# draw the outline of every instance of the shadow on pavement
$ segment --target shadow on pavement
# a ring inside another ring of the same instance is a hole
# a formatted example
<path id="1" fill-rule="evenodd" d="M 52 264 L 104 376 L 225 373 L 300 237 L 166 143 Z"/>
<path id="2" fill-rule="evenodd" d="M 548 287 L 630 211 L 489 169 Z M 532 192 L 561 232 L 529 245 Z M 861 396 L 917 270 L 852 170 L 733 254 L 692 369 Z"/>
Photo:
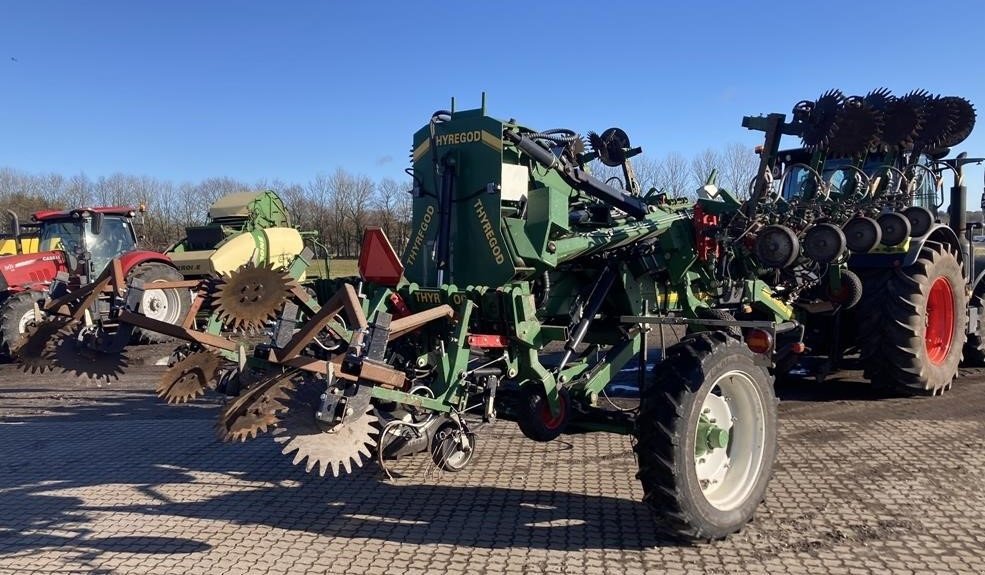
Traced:
<path id="1" fill-rule="evenodd" d="M 649 528 L 653 520 L 643 503 L 600 493 L 589 495 L 553 490 L 470 485 L 469 472 L 383 482 L 375 464 L 340 479 L 312 477 L 290 463 L 265 436 L 246 445 L 224 445 L 213 438 L 211 427 L 216 411 L 203 406 L 165 407 L 150 392 L 126 392 L 98 399 L 98 403 L 50 408 L 48 414 L 6 420 L 0 431 L 0 556 L 57 547 L 76 553 L 122 551 L 141 553 L 188 553 L 210 549 L 209 542 L 157 536 L 97 537 L 88 516 L 106 513 L 129 514 L 158 517 L 154 524 L 170 524 L 183 518 L 228 522 L 241 526 L 263 525 L 333 537 L 366 538 L 413 544 L 442 544 L 483 548 L 600 549 L 642 549 L 675 544 Z M 482 479 L 506 472 L 509 485 L 526 485 L 526 474 L 542 482 L 545 473 L 570 474 L 568 469 L 540 467 L 533 460 L 528 467 L 503 469 L 487 462 Z M 584 488 L 586 483 L 568 478 L 557 484 L 573 483 Z M 111 499 L 107 503 L 106 484 L 114 484 Z M 632 472 L 626 471 L 626 482 L 636 482 Z"/>

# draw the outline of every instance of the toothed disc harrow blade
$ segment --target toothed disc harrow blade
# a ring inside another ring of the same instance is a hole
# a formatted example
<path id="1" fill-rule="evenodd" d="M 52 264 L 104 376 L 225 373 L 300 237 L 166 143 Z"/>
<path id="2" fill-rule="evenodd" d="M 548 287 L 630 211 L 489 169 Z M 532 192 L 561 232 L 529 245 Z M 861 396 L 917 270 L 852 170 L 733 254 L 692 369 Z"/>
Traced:
<path id="1" fill-rule="evenodd" d="M 878 88 L 868 93 L 864 98 L 865 104 L 879 111 L 885 111 L 891 101 L 895 100 L 895 98 L 887 88 Z"/>
<path id="2" fill-rule="evenodd" d="M 79 340 L 80 326 L 73 323 L 64 327 L 49 343 L 45 348 L 44 355 L 61 373 L 74 376 L 83 382 L 98 385 L 108 384 L 119 380 L 129 365 L 129 359 L 124 352 L 106 353 L 88 348 Z"/>
<path id="3" fill-rule="evenodd" d="M 976 119 L 976 112 L 974 107 L 968 100 L 958 97 L 944 97 L 942 100 L 945 106 L 949 111 L 949 116 L 954 120 L 948 137 L 943 140 L 942 145 L 945 147 L 952 147 L 957 145 L 964 141 L 971 133 L 975 125 Z"/>
<path id="4" fill-rule="evenodd" d="M 795 110 L 795 116 L 802 115 L 806 112 L 806 118 L 804 122 L 804 130 L 801 137 L 804 146 L 812 151 L 821 148 L 827 147 L 834 133 L 838 113 L 842 106 L 844 99 L 843 94 L 837 90 L 831 90 L 826 92 L 813 103 L 803 102 L 798 105 L 801 111 Z"/>
<path id="5" fill-rule="evenodd" d="M 231 329 L 259 329 L 269 320 L 276 316 L 296 284 L 284 271 L 273 268 L 273 264 L 255 265 L 252 262 L 225 276 L 214 295 L 214 305 L 220 320 Z"/>
<path id="6" fill-rule="evenodd" d="M 363 458 L 369 459 L 373 448 L 377 445 L 379 433 L 379 422 L 371 403 L 346 417 L 344 422 L 332 428 L 328 428 L 315 417 L 325 385 L 307 385 L 302 387 L 291 401 L 288 410 L 275 433 L 275 441 L 283 445 L 282 453 L 289 455 L 293 453 L 293 464 L 305 463 L 306 472 L 316 471 L 323 477 L 330 468 L 336 478 L 342 470 L 351 474 L 353 461 L 358 466 L 362 466 Z"/>
<path id="7" fill-rule="evenodd" d="M 217 436 L 224 441 L 244 441 L 255 438 L 259 434 L 278 424 L 280 414 L 287 409 L 290 391 L 294 390 L 300 376 L 292 372 L 274 375 L 262 380 L 244 392 L 238 397 L 229 403 L 220 416 L 216 426 Z"/>
<path id="8" fill-rule="evenodd" d="M 946 146 L 946 142 L 951 140 L 952 132 L 958 119 L 957 110 L 948 105 L 944 99 L 937 97 L 927 98 L 924 108 L 925 115 L 923 126 L 915 142 L 917 146 L 926 149 L 935 149 Z"/>
<path id="9" fill-rule="evenodd" d="M 882 112 L 870 105 L 862 97 L 852 97 L 847 99 L 837 115 L 835 129 L 830 142 L 830 152 L 837 156 L 851 156 L 863 153 L 874 147 L 879 143 L 883 122 Z"/>
<path id="10" fill-rule="evenodd" d="M 218 356 L 208 351 L 200 350 L 189 354 L 169 368 L 161 377 L 156 388 L 157 395 L 171 404 L 185 403 L 204 394 L 206 390 L 215 388 L 221 361 Z"/>
<path id="11" fill-rule="evenodd" d="M 60 331 L 71 323 L 70 318 L 60 317 L 48 317 L 43 321 L 29 325 L 26 331 L 11 348 L 11 353 L 21 369 L 25 372 L 30 374 L 43 373 L 53 370 L 57 367 L 54 361 L 46 352 L 53 339 L 57 337 Z"/>
<path id="12" fill-rule="evenodd" d="M 883 117 L 883 127 L 881 139 L 884 145 L 890 148 L 896 148 L 905 150 L 912 149 L 915 139 L 918 135 L 923 124 L 924 111 L 923 106 L 925 99 L 922 93 L 912 93 L 902 98 L 894 98 L 887 102 Z"/>

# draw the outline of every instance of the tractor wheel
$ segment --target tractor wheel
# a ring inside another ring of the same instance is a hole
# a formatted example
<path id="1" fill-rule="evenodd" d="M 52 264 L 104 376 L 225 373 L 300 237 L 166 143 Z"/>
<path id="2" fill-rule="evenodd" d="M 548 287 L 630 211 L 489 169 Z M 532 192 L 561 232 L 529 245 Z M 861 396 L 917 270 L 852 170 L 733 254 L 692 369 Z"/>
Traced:
<path id="1" fill-rule="evenodd" d="M 739 530 L 749 522 L 765 495 L 777 453 L 777 402 L 772 386 L 773 380 L 765 368 L 756 364 L 753 353 L 741 342 L 721 332 L 704 332 L 687 337 L 668 349 L 667 359 L 655 368 L 656 378 L 641 395 L 640 411 L 634 431 L 639 469 L 637 476 L 643 487 L 645 502 L 662 528 L 680 538 L 710 540 L 719 539 Z"/>
<path id="2" fill-rule="evenodd" d="M 191 306 L 191 292 L 186 289 L 154 289 L 148 285 L 158 282 L 182 281 L 183 277 L 176 269 L 166 264 L 158 262 L 148 262 L 136 266 L 129 275 L 130 279 L 142 279 L 145 285 L 145 290 L 141 304 L 141 314 L 147 317 L 174 325 L 178 325 L 183 321 Z M 156 332 L 139 328 L 134 328 L 134 336 L 139 343 L 164 343 L 172 340 L 172 338 Z"/>
<path id="3" fill-rule="evenodd" d="M 570 419 L 571 406 L 569 393 L 567 389 L 559 387 L 558 391 L 560 414 L 553 415 L 543 389 L 536 385 L 529 384 L 523 386 L 520 391 L 517 419 L 520 430 L 527 438 L 540 442 L 548 442 L 554 440 L 565 431 Z"/>
<path id="4" fill-rule="evenodd" d="M 711 308 L 698 308 L 696 312 L 698 319 L 702 319 L 726 321 L 737 321 L 732 313 L 726 310 Z M 693 324 L 689 326 L 689 332 L 694 333 L 702 331 L 721 331 L 726 333 L 730 336 L 739 339 L 743 338 L 741 329 L 738 325 L 730 326 L 703 326 L 699 324 Z"/>
<path id="5" fill-rule="evenodd" d="M 855 330 L 855 344 L 859 351 L 861 361 L 863 366 L 869 365 L 880 352 L 883 333 L 882 328 L 882 307 L 887 297 L 887 284 L 892 271 L 887 269 L 875 268 L 856 269 L 862 285 L 862 293 L 859 303 L 852 308 Z"/>
<path id="6" fill-rule="evenodd" d="M 973 332 L 968 334 L 966 343 L 964 349 L 964 354 L 963 365 L 970 367 L 985 367 L 985 281 L 980 281 L 975 287 L 969 306 L 977 308 L 977 320 L 978 324 Z"/>
<path id="7" fill-rule="evenodd" d="M 966 302 L 964 286 L 963 268 L 955 255 L 945 247 L 935 244 L 924 247 L 916 261 L 905 269 L 897 269 L 889 273 L 886 283 L 885 296 L 879 311 L 881 336 L 875 343 L 867 343 L 863 338 L 866 377 L 875 383 L 908 392 L 927 392 L 938 394 L 949 388 L 956 375 L 965 342 Z"/>
<path id="8" fill-rule="evenodd" d="M 41 299 L 42 294 L 29 291 L 25 291 L 9 296 L 0 306 L 0 352 L 7 357 L 11 357 L 11 351 L 10 347 L 16 343 L 22 334 L 26 332 L 28 326 L 36 320 L 34 310 L 35 302 Z"/>
<path id="9" fill-rule="evenodd" d="M 859 276 L 850 270 L 842 270 L 840 284 L 837 289 L 828 288 L 828 296 L 834 303 L 838 303 L 844 309 L 850 309 L 857 305 L 861 300 L 863 293 L 863 286 L 862 281 Z"/>

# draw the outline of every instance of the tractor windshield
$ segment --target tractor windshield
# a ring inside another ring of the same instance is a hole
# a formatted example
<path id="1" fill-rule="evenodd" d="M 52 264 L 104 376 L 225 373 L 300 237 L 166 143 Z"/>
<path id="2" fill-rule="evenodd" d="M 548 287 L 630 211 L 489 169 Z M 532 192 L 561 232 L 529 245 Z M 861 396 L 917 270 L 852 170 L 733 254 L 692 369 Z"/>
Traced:
<path id="1" fill-rule="evenodd" d="M 82 241 L 82 230 L 81 221 L 77 219 L 68 219 L 64 220 L 45 220 L 41 225 L 39 250 L 43 252 L 48 251 L 64 251 L 70 254 L 74 254 L 80 246 Z"/>
<path id="2" fill-rule="evenodd" d="M 136 240 L 131 224 L 126 218 L 106 216 L 98 235 L 92 232 L 91 224 L 86 225 L 85 242 L 92 259 L 92 271 L 95 275 L 102 271 L 109 262 L 115 257 L 136 248 Z"/>

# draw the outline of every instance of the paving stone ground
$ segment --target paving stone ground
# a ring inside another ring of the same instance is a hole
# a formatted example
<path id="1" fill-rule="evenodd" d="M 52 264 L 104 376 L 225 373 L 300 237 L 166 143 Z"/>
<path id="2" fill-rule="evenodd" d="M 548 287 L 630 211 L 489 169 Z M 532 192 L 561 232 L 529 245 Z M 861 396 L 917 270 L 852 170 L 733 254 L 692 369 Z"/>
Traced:
<path id="1" fill-rule="evenodd" d="M 435 471 L 421 457 L 400 462 L 398 479 L 384 482 L 373 465 L 342 479 L 320 479 L 292 466 L 269 439 L 233 445 L 216 442 L 212 430 L 218 402 L 210 399 L 185 407 L 162 406 L 150 391 L 161 368 L 137 366 L 118 384 L 100 389 L 81 388 L 63 378 L 24 376 L 10 366 L 0 366 L 0 575 L 28 573 L 167 574 L 414 573 L 626 573 L 985 574 L 985 373 L 969 373 L 943 398 L 895 399 L 854 381 L 781 385 L 781 449 L 774 481 L 753 525 L 723 542 L 682 546 L 656 536 L 643 506 L 629 439 L 611 434 L 577 435 L 547 444 L 528 442 L 506 421 L 484 430 L 473 466 L 458 475 Z"/>

